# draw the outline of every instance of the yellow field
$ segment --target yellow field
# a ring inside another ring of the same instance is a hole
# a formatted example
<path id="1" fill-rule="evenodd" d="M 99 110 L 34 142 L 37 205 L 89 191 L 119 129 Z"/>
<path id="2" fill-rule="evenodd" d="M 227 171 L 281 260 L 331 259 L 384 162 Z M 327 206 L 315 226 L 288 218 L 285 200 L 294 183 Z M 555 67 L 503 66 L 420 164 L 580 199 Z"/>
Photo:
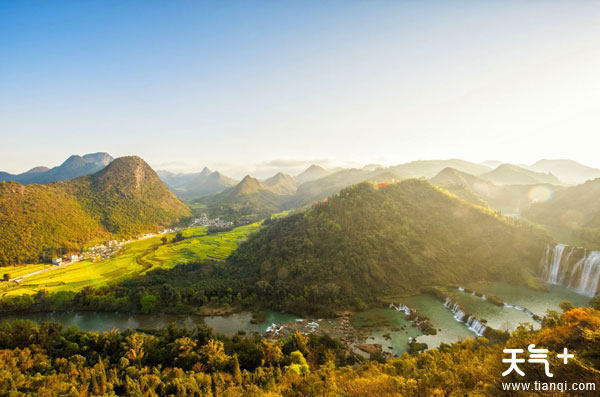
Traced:
<path id="1" fill-rule="evenodd" d="M 54 265 L 48 264 L 25 264 L 23 265 L 14 265 L 0 268 L 0 279 L 5 274 L 9 274 L 11 279 L 43 269 L 52 267 Z"/>
<path id="2" fill-rule="evenodd" d="M 163 244 L 160 236 L 145 239 L 132 242 L 125 245 L 121 253 L 114 257 L 103 261 L 94 263 L 88 260 L 75 263 L 26 278 L 18 285 L 14 283 L 2 283 L 0 287 L 1 296 L 12 295 L 31 294 L 44 289 L 49 292 L 62 291 L 77 291 L 87 286 L 102 287 L 160 268 L 169 268 L 180 264 L 209 259 L 216 260 L 222 260 L 229 256 L 236 248 L 238 243 L 246 238 L 248 234 L 259 229 L 259 223 L 239 227 L 231 231 L 207 236 L 205 227 L 190 228 L 183 231 L 184 240 L 176 243 Z M 45 265 L 27 265 L 15 272 L 12 267 L 5 268 L 12 278 L 42 269 Z M 166 235 L 170 242 L 174 234 Z"/>

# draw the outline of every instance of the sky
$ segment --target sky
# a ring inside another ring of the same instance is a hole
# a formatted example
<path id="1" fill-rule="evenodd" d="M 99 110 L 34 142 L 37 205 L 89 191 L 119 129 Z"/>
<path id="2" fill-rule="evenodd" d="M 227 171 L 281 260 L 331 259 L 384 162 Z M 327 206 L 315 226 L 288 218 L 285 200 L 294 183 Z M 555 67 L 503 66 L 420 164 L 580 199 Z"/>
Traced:
<path id="1" fill-rule="evenodd" d="M 155 168 L 189 172 L 207 166 L 238 176 L 249 173 L 297 169 L 314 162 L 333 167 L 375 163 L 389 165 L 420 159 L 461 158 L 472 161 L 496 160 L 529 164 L 541 158 L 570 158 L 600 169 L 600 3 L 592 1 L 331 1 L 56 1 L 0 1 L 0 170 L 17 173 L 39 165 L 55 166 L 71 155 L 105 151 L 115 156 L 138 154 Z"/>

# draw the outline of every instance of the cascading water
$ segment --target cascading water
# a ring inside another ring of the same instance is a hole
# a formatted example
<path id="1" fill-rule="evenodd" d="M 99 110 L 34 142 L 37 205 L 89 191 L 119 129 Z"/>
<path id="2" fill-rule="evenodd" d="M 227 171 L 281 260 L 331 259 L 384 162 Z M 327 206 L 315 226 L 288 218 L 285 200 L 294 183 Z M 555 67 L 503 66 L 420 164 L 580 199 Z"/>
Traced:
<path id="1" fill-rule="evenodd" d="M 473 331 L 476 335 L 481 336 L 483 336 L 485 331 L 487 327 L 476 318 L 473 316 L 469 316 L 469 317 L 466 323 L 469 329 Z"/>
<path id="2" fill-rule="evenodd" d="M 459 305 L 451 300 L 451 299 L 447 297 L 444 303 L 444 306 L 450 309 L 450 310 L 454 315 L 455 320 L 459 321 L 460 322 L 464 322 L 465 314 L 461 309 Z"/>
<path id="3" fill-rule="evenodd" d="M 574 261 L 572 258 L 576 248 L 572 247 L 567 248 L 565 244 L 557 244 L 552 251 L 548 245 L 546 252 L 545 259 L 545 265 L 541 276 L 549 283 L 563 285 L 571 288 L 582 294 L 594 297 L 598 292 L 600 280 L 600 251 L 588 251 L 581 249 L 577 249 L 583 255 L 574 265 L 570 264 Z"/>
<path id="4" fill-rule="evenodd" d="M 474 316 L 470 315 L 465 319 L 466 315 L 457 303 L 447 296 L 443 306 L 449 309 L 454 315 L 454 317 L 458 322 L 465 323 L 466 326 L 478 336 L 483 336 L 487 328 L 485 325 Z"/>
<path id="5" fill-rule="evenodd" d="M 594 296 L 597 292 L 600 279 L 600 252 L 596 251 L 591 251 L 583 260 L 581 275 L 578 282 L 575 287 L 577 291 L 585 295 Z"/>
<path id="6" fill-rule="evenodd" d="M 564 250 L 567 246 L 563 244 L 557 244 L 554 249 L 552 256 L 549 258 L 551 259 L 547 264 L 545 268 L 545 278 L 547 282 L 554 284 L 558 284 L 558 276 L 563 255 Z"/>

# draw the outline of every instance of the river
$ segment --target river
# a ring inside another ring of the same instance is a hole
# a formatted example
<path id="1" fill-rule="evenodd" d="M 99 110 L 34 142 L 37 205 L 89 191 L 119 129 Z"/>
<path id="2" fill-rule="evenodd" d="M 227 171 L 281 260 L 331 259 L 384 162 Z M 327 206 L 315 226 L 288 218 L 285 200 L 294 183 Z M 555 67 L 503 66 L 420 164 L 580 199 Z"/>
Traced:
<path id="1" fill-rule="evenodd" d="M 241 312 L 229 315 L 204 317 L 195 315 L 135 314 L 94 312 L 41 313 L 5 316 L 2 319 L 28 319 L 38 323 L 45 321 L 59 322 L 67 326 L 76 326 L 83 330 L 102 332 L 113 330 L 140 329 L 159 329 L 172 323 L 190 328 L 203 323 L 212 328 L 215 333 L 232 336 L 240 332 L 251 334 L 255 332 L 262 333 L 273 323 L 278 324 L 295 321 L 298 316 L 271 311 L 267 311 L 264 321 L 254 325 L 251 312 Z M 423 335 L 405 319 L 404 313 L 391 309 L 372 309 L 355 314 L 352 323 L 367 338 L 366 343 L 376 343 L 381 345 L 384 351 L 399 355 L 406 351 L 409 338 L 416 337 L 419 342 L 426 343 L 430 348 L 438 346 L 442 343 L 449 343 L 476 336 L 464 323 L 456 321 L 449 309 L 431 295 L 423 294 L 405 298 L 401 301 L 428 317 L 437 331 L 437 335 Z M 498 283 L 481 283 L 471 287 L 482 293 L 496 295 L 506 302 L 524 307 L 541 316 L 545 315 L 546 309 L 559 310 L 558 303 L 564 300 L 570 301 L 577 306 L 585 306 L 590 298 L 558 285 L 548 285 L 548 292 L 532 290 L 524 287 Z M 481 320 L 486 320 L 487 325 L 500 330 L 513 330 L 521 323 L 527 322 L 537 327 L 540 325 L 523 312 L 509 307 L 500 307 L 473 295 L 456 290 L 448 290 L 456 301 L 469 312 Z"/>

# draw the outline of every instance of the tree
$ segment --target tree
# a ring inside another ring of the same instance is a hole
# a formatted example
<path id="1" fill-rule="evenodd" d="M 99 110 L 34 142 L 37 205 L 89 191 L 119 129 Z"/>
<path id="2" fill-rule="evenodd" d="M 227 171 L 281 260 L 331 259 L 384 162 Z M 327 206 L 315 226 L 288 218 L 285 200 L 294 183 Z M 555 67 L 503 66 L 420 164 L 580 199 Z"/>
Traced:
<path id="1" fill-rule="evenodd" d="M 310 372 L 307 362 L 303 355 L 300 351 L 296 350 L 290 354 L 290 365 L 284 367 L 285 372 L 293 372 L 299 375 L 308 375 Z"/>
<path id="2" fill-rule="evenodd" d="M 176 242 L 182 241 L 184 238 L 182 232 L 177 232 L 173 240 L 174 244 Z"/>
<path id="3" fill-rule="evenodd" d="M 141 368 L 141 361 L 145 354 L 143 346 L 144 344 L 144 340 L 142 334 L 136 334 L 133 334 L 127 338 L 126 352 L 125 357 L 131 361 L 137 362 L 139 368 Z"/>
<path id="4" fill-rule="evenodd" d="M 241 384 L 242 382 L 242 377 L 240 368 L 237 354 L 234 354 L 233 359 L 233 363 L 232 376 L 236 384 Z"/>
<path id="5" fill-rule="evenodd" d="M 3 280 L 7 282 L 11 279 L 9 278 L 11 278 L 9 273 L 5 273 L 3 276 Z"/>
<path id="6" fill-rule="evenodd" d="M 566 312 L 574 308 L 573 304 L 569 301 L 561 301 L 558 306 L 560 307 L 563 312 Z"/>
<path id="7" fill-rule="evenodd" d="M 202 346 L 200 350 L 200 354 L 208 370 L 212 372 L 223 370 L 230 361 L 231 357 L 226 354 L 224 350 L 224 346 L 223 342 L 214 339 L 210 339 L 206 345 Z"/>
<path id="8" fill-rule="evenodd" d="M 140 301 L 141 309 L 142 313 L 148 314 L 149 313 L 153 311 L 156 306 L 158 300 L 157 296 L 149 294 L 147 294 L 142 297 Z"/>
<path id="9" fill-rule="evenodd" d="M 164 237 L 161 237 L 161 240 L 164 246 L 166 244 L 168 240 L 166 236 L 162 236 Z"/>

